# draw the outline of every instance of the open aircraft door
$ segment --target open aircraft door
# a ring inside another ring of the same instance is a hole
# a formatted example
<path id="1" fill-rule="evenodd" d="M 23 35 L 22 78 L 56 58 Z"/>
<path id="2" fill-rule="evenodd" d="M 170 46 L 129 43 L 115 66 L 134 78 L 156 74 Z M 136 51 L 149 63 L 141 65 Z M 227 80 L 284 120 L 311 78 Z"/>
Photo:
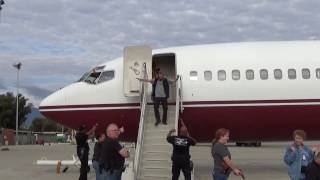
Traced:
<path id="1" fill-rule="evenodd" d="M 129 46 L 124 49 L 124 64 L 123 71 L 124 95 L 127 96 L 139 96 L 140 85 L 140 81 L 135 78 L 143 78 L 143 65 L 146 64 L 146 69 L 148 74 L 148 78 L 151 79 L 152 77 L 152 51 L 151 47 L 147 46 Z"/>

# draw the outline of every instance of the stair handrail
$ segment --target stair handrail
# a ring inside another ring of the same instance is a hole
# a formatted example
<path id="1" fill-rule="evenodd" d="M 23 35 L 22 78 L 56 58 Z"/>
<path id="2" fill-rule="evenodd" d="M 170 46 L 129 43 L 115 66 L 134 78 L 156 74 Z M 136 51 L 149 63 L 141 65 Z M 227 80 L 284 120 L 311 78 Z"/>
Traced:
<path id="1" fill-rule="evenodd" d="M 175 119 L 175 125 L 176 133 L 178 133 L 178 128 L 179 118 L 180 112 L 181 114 L 183 110 L 182 95 L 182 79 L 181 75 L 178 75 L 176 83 L 176 102 Z"/>
<path id="2" fill-rule="evenodd" d="M 180 113 L 182 114 L 184 109 L 183 102 L 183 86 L 182 81 L 182 77 L 180 74 L 179 79 L 179 83 L 180 89 L 179 89 L 180 103 Z"/>
<path id="3" fill-rule="evenodd" d="M 136 147 L 135 151 L 134 166 L 134 179 L 137 180 L 138 180 L 139 172 L 141 157 L 141 152 L 142 144 L 144 136 L 143 137 L 144 131 L 144 126 L 145 114 L 147 102 L 147 84 L 145 81 L 141 81 L 141 89 L 140 98 L 141 96 L 140 103 L 140 117 L 138 133 Z M 142 78 L 144 79 L 148 79 L 148 76 L 146 67 L 146 63 L 143 64 L 142 73 L 143 71 Z"/>

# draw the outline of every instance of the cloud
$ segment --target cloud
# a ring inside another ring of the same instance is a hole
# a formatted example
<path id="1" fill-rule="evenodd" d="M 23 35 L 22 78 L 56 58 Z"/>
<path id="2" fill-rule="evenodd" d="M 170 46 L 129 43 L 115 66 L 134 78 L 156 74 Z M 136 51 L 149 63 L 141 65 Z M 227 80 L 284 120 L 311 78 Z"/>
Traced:
<path id="1" fill-rule="evenodd" d="M 57 0 L 53 1 L 33 0 L 26 2 L 19 0 L 6 1 L 1 14 L 0 32 L 0 78 L 0 88 L 7 86 L 14 87 L 16 80 L 16 71 L 12 68 L 12 64 L 19 61 L 23 63 L 21 74 L 21 84 L 26 87 L 34 86 L 52 91 L 75 81 L 90 68 L 102 62 L 110 60 L 122 55 L 124 47 L 130 45 L 148 44 L 155 48 L 196 44 L 245 41 L 298 40 L 320 39 L 320 15 L 318 11 L 320 7 L 320 0 L 303 1 L 299 0 L 285 0 L 281 1 L 275 0 L 204 0 L 200 3 L 196 1 L 186 0 L 177 1 L 167 0 L 158 1 L 154 0 L 122 0 L 116 1 L 94 0 Z"/>
<path id="2" fill-rule="evenodd" d="M 0 89 L 4 90 L 5 89 L 6 89 L 5 85 L 2 79 L 0 77 Z"/>
<path id="3" fill-rule="evenodd" d="M 28 93 L 33 95 L 34 96 L 41 98 L 43 98 L 47 96 L 53 92 L 46 89 L 44 89 L 34 86 L 27 86 L 22 88 Z"/>

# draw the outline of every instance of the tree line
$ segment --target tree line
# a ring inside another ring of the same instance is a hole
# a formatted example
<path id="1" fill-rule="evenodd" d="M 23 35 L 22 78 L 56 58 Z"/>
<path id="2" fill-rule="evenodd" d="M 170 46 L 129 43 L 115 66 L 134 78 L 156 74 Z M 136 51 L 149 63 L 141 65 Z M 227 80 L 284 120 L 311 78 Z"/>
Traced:
<path id="1" fill-rule="evenodd" d="M 32 122 L 30 126 L 26 128 L 21 126 L 25 123 L 26 119 L 27 121 L 27 116 L 32 110 L 33 105 L 27 101 L 30 101 L 25 97 L 23 95 L 19 94 L 19 106 L 18 110 L 19 110 L 18 126 L 25 130 L 38 131 L 36 132 L 49 131 L 61 131 L 63 127 L 59 124 L 45 117 L 35 117 Z M 15 129 L 16 127 L 16 97 L 13 93 L 9 92 L 8 92 L 4 94 L 0 94 L 0 128 L 4 128 Z"/>

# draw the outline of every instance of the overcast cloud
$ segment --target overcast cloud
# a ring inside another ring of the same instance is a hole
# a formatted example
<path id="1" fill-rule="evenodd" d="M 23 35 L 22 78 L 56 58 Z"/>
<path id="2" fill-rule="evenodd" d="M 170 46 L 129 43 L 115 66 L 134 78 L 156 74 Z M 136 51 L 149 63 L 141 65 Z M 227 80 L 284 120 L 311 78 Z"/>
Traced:
<path id="1" fill-rule="evenodd" d="M 227 42 L 252 41 L 295 40 L 319 39 L 320 35 L 320 0 L 314 0 L 220 0 L 204 0 L 200 1 L 186 0 L 175 1 L 169 0 L 89 0 L 30 0 L 26 1 L 16 0 L 5 0 L 6 4 L 1 12 L 0 35 L 0 89 L 13 90 L 16 82 L 16 72 L 12 64 L 19 61 L 23 63 L 21 74 L 22 85 L 32 101 L 36 104 L 47 94 L 76 80 L 91 67 L 122 55 L 123 47 L 130 45 L 150 44 L 153 48 L 195 44 Z"/>

